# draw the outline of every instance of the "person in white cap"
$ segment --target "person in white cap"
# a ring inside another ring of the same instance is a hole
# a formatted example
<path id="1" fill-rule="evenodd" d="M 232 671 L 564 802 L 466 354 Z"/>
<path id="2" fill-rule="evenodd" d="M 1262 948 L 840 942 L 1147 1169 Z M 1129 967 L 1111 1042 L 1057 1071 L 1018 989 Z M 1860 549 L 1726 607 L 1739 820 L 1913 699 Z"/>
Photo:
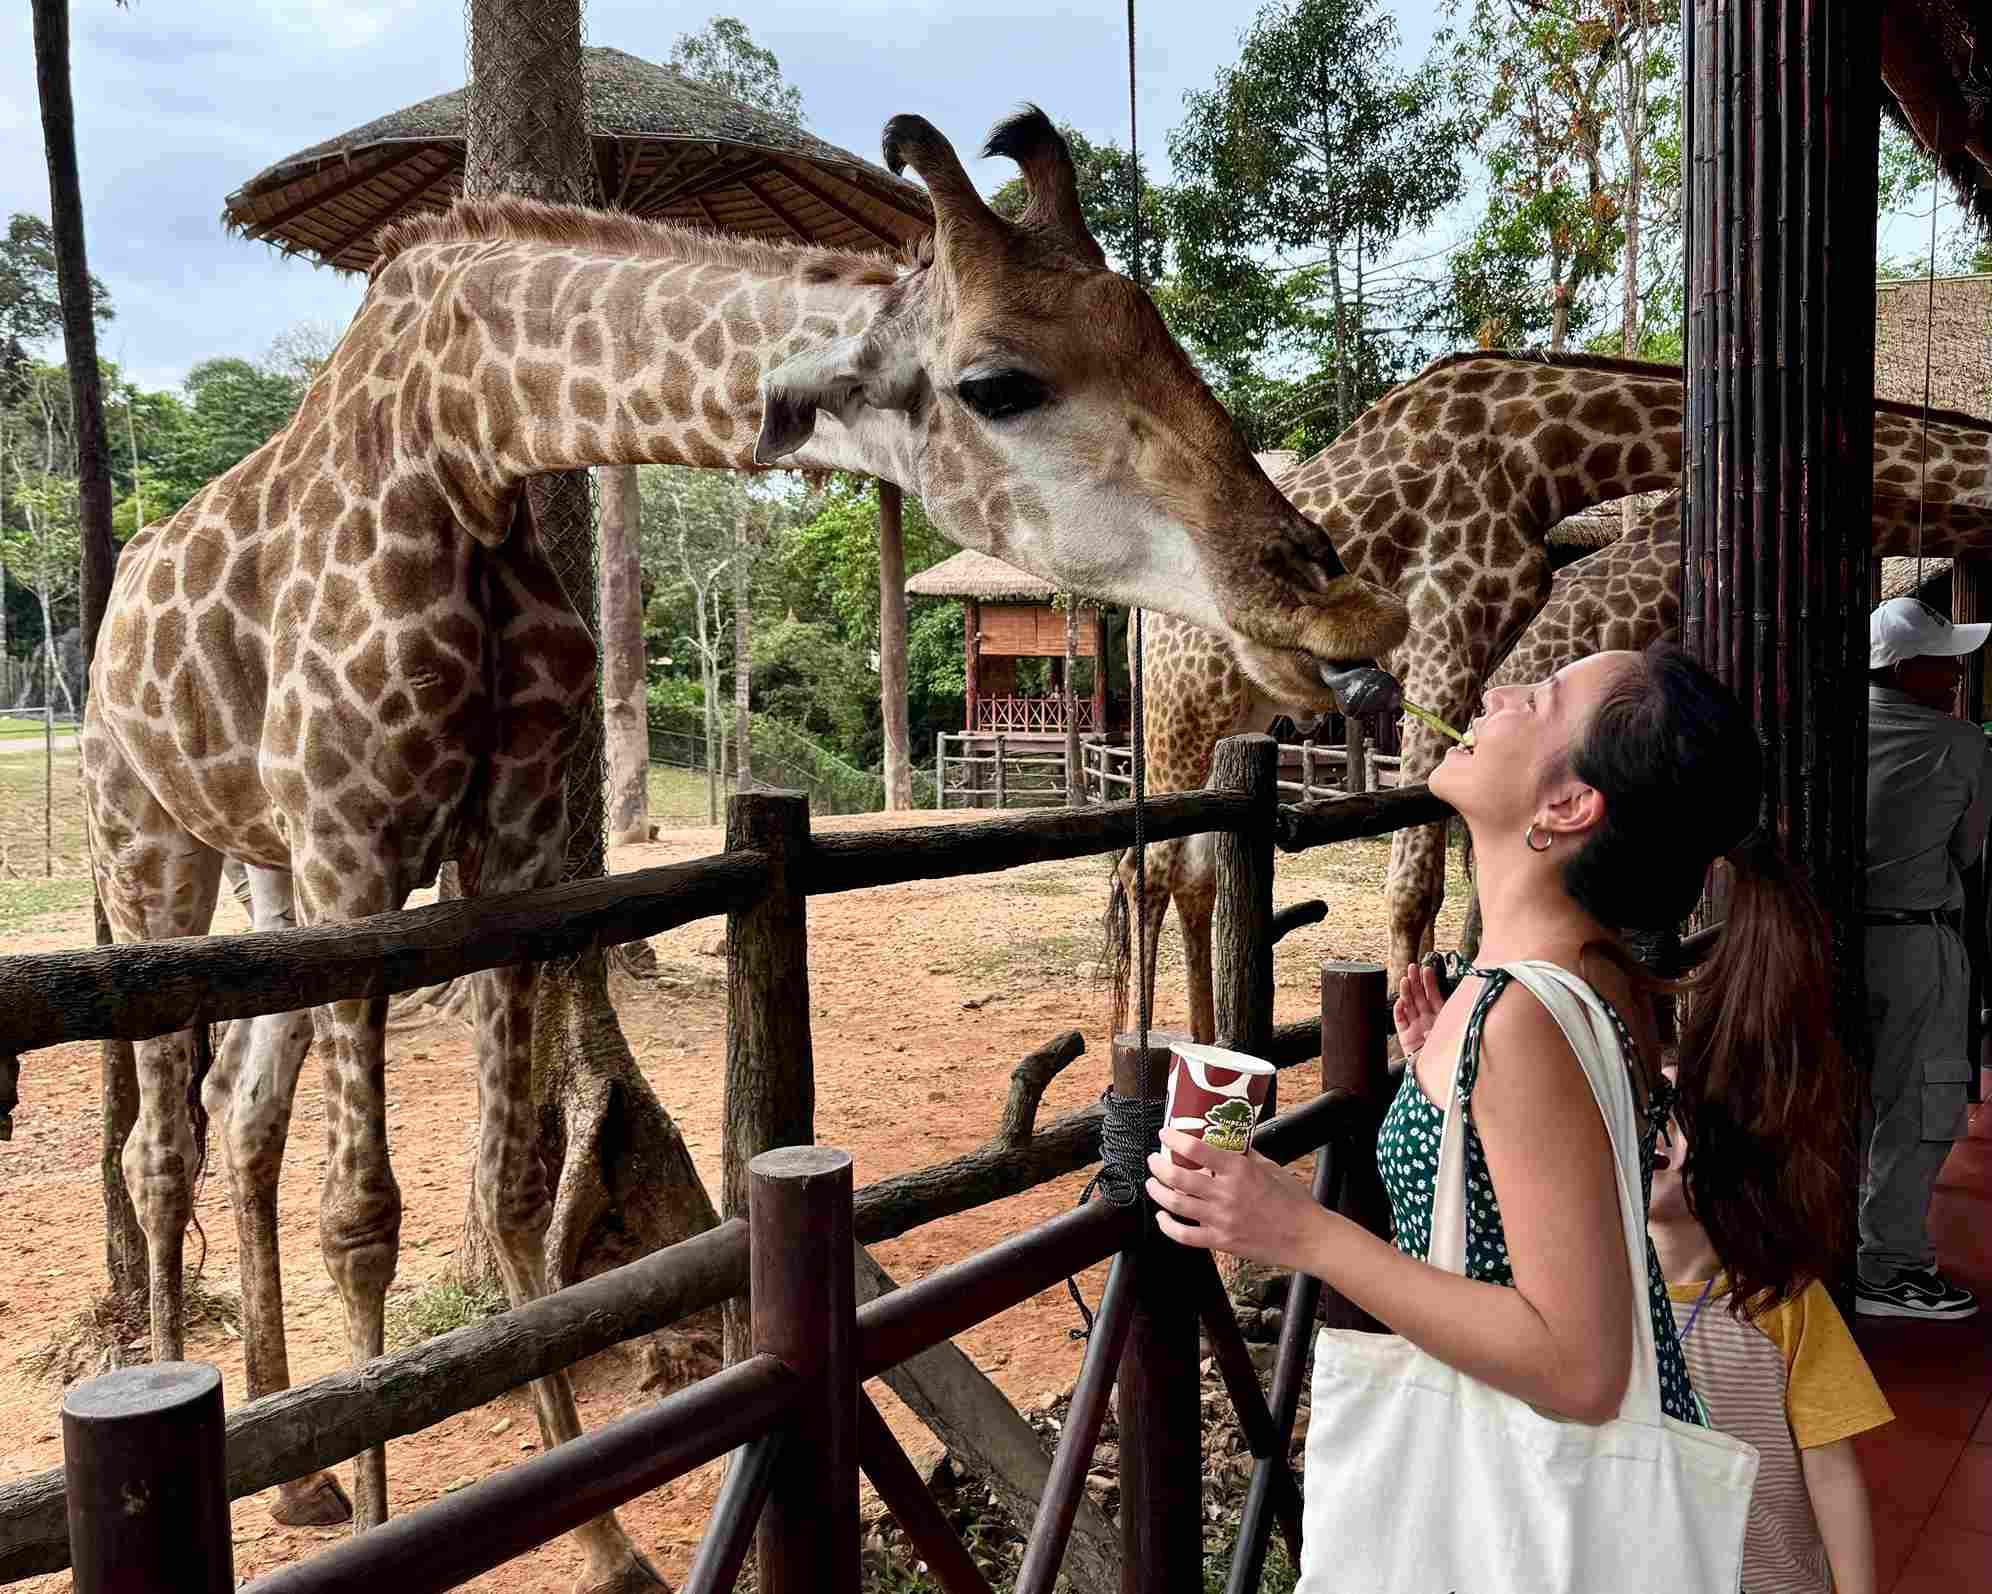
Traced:
<path id="1" fill-rule="evenodd" d="M 1871 613 L 1865 951 L 1872 1067 L 1862 1115 L 1863 1166 L 1856 1310 L 1860 1315 L 1939 1320 L 1967 1319 L 1977 1311 L 1976 1298 L 1938 1273 L 1926 1223 L 1932 1189 L 1954 1141 L 1964 1136 L 1967 1121 L 1969 964 L 1962 931 L 1965 896 L 1961 872 L 1983 851 L 1992 805 L 1992 775 L 1984 732 L 1951 713 L 1965 657 L 1987 642 L 1988 624 L 1955 625 L 1916 598 L 1902 597 L 1881 604 Z"/>

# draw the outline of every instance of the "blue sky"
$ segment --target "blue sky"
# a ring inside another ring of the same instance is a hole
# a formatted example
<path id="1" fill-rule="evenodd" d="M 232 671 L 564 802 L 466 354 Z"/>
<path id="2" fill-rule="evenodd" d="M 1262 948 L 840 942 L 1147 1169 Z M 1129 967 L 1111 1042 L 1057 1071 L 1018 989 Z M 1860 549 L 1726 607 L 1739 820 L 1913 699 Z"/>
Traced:
<path id="1" fill-rule="evenodd" d="M 265 0 L 207 0 L 198 7 L 161 0 L 71 0 L 79 149 L 92 269 L 111 289 L 118 315 L 105 334 L 103 351 L 145 386 L 172 386 L 192 363 L 215 354 L 259 355 L 277 332 L 303 319 L 345 324 L 358 304 L 361 284 L 226 234 L 218 222 L 224 196 L 272 161 L 401 106 L 460 85 L 464 78 L 463 12 L 456 0 Z M 873 159 L 885 117 L 906 110 L 928 115 L 967 155 L 996 120 L 1026 98 L 1091 135 L 1125 141 L 1127 112 L 1124 5 L 1036 0 L 704 0 L 743 20 L 803 93 L 806 119 L 820 137 Z M 1249 7 L 1173 0 L 1140 0 L 1138 20 L 1140 142 L 1153 170 L 1166 171 L 1166 132 L 1178 119 L 1184 91 L 1205 86 L 1234 55 Z M 13 3 L 0 21 L 0 217 L 20 209 L 46 215 L 47 193 L 27 5 Z M 665 61 L 678 34 L 701 27 L 714 11 L 596 0 L 587 5 L 588 40 Z M 1423 56 L 1438 24 L 1438 0 L 1406 0 L 1395 9 L 1409 59 Z M 1013 174 L 1006 161 L 970 165 L 986 191 Z"/>
<path id="2" fill-rule="evenodd" d="M 197 6 L 158 0 L 71 0 L 79 146 L 92 268 L 111 290 L 117 310 L 103 349 L 144 386 L 174 386 L 192 363 L 217 354 L 259 355 L 279 331 L 306 319 L 344 326 L 357 306 L 361 284 L 226 234 L 218 222 L 224 196 L 272 161 L 406 104 L 461 85 L 464 75 L 463 13 L 457 0 L 208 0 Z M 913 110 L 928 116 L 968 154 L 995 121 L 1026 98 L 1090 135 L 1125 142 L 1127 106 L 1124 5 L 1060 0 L 734 0 L 724 7 L 778 55 L 819 137 L 875 159 L 878 129 L 889 114 Z M 1188 90 L 1205 87 L 1230 60 L 1252 7 L 1180 0 L 1141 0 L 1138 9 L 1140 143 L 1153 171 L 1166 176 L 1166 140 Z M 0 214 L 48 209 L 27 6 L 14 3 L 0 22 Z M 713 12 L 596 0 L 587 6 L 588 40 L 664 61 L 678 34 L 701 27 Z M 1423 59 L 1441 22 L 1440 0 L 1400 0 L 1394 8 L 1407 65 Z M 1403 246 L 1402 255 L 1427 255 L 1461 236 L 1464 211 Z M 1914 221 L 1888 229 L 1885 245 L 1897 254 L 1921 247 Z M 985 191 L 1009 177 L 1006 161 L 970 163 Z"/>

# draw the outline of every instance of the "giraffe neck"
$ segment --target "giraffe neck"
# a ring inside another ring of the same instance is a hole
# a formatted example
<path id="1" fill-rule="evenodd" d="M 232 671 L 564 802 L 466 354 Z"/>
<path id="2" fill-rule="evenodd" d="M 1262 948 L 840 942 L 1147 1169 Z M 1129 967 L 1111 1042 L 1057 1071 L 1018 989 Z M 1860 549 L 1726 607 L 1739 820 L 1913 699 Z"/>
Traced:
<path id="1" fill-rule="evenodd" d="M 908 292 L 889 258 L 743 244 L 677 228 L 647 228 L 643 254 L 620 253 L 596 243 L 507 238 L 468 243 L 446 239 L 413 242 L 384 263 L 352 328 L 323 378 L 339 407 L 354 388 L 396 401 L 397 417 L 439 457 L 435 482 L 461 521 L 474 526 L 502 518 L 516 487 L 530 476 L 593 466 L 648 463 L 752 469 L 764 374 L 784 358 L 867 326 L 891 294 Z M 795 468 L 853 470 L 905 481 L 912 461 L 885 426 L 852 430 L 827 418 L 792 463 Z"/>

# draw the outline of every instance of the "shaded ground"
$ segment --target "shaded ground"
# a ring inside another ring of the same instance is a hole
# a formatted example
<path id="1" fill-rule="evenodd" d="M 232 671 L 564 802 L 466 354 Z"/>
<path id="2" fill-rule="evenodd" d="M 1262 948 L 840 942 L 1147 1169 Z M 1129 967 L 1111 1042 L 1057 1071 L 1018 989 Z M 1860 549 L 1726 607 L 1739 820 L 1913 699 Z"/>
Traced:
<path id="1" fill-rule="evenodd" d="M 860 1185 L 970 1150 L 994 1132 L 1010 1068 L 1025 1053 L 1066 1028 L 1080 1028 L 1090 1048 L 1046 1093 L 1046 1117 L 1090 1102 L 1106 1084 L 1106 989 L 1094 980 L 1107 861 L 1094 859 L 824 898 L 810 904 L 818 1140 L 852 1152 Z M 26 1361 L 86 1308 L 101 1278 L 101 1214 L 96 1183 L 96 1051 L 80 1044 L 25 1057 L 15 1140 L 0 1149 L 0 1190 L 13 1243 L 0 1254 L 0 1479 L 60 1464 L 59 1382 L 33 1373 Z M 406 1206 L 400 1274 L 389 1303 L 406 1317 L 446 1270 L 465 1203 L 475 1106 L 467 1027 L 451 1018 L 389 1039 L 391 1147 Z M 682 1127 L 708 1189 L 718 1190 L 725 1005 L 717 919 L 658 937 L 659 979 L 618 986 L 618 1009 L 641 1067 Z M 1381 884 L 1388 843 L 1371 841 L 1280 860 L 1276 902 L 1328 897 L 1328 920 L 1289 936 L 1276 957 L 1276 1018 L 1299 1019 L 1318 1009 L 1318 965 L 1327 958 L 1381 958 L 1386 940 Z M 344 1364 L 342 1309 L 317 1256 L 317 1192 L 325 1167 L 319 1078 L 307 1065 L 281 1197 L 285 1288 L 294 1376 L 309 1380 Z M 391 1507 L 404 1511 L 509 1463 L 538 1444 L 528 1398 L 521 1392 L 389 1447 Z M 1021 1407 L 1040 1406 L 1068 1386 L 1078 1367 L 1075 1313 L 1061 1287 L 965 1335 L 960 1343 Z M 880 1248 L 881 1261 L 904 1282 L 1070 1207 L 1085 1182 L 1084 1175 L 942 1222 Z M 80 881 L 0 883 L 0 951 L 47 950 L 88 942 L 87 887 Z M 624 1513 L 632 1533 L 674 1580 L 685 1572 L 718 1484 L 717 1464 L 637 1502 Z M 235 1506 L 237 1577 L 245 1578 L 309 1553 L 338 1533 L 277 1528 L 258 1496 Z M 577 1384 L 584 1422 L 598 1425 L 644 1400 L 633 1359 L 611 1353 L 582 1369 Z M 204 1280 L 224 1301 L 236 1293 L 234 1232 L 217 1172 L 196 1204 L 210 1250 Z M 470 1586 L 505 1591 L 565 1587 L 580 1559 L 563 1540 Z M 698 823 L 612 857 L 619 872 L 719 851 L 721 833 Z M 240 1338 L 219 1321 L 192 1336 L 189 1355 L 219 1364 L 232 1403 L 243 1391 Z M 1181 1020 L 1185 1009 L 1173 921 L 1166 935 L 1156 1023 Z M 659 793 L 668 811 L 704 816 L 704 781 L 686 776 Z M 873 1389 L 918 1458 L 937 1451 L 886 1392 Z M 822 830 L 888 825 L 876 815 L 819 821 Z M 217 931 L 242 929 L 241 915 L 224 891 Z M 0 786 L 0 835 L 20 798 Z M 1440 936 L 1458 933 L 1457 880 Z M 66 1576 L 20 1585 L 54 1594 Z M 32 792 L 37 839 L 41 792 L 37 767 Z M 1081 1282 L 1096 1299 L 1099 1276 Z"/>

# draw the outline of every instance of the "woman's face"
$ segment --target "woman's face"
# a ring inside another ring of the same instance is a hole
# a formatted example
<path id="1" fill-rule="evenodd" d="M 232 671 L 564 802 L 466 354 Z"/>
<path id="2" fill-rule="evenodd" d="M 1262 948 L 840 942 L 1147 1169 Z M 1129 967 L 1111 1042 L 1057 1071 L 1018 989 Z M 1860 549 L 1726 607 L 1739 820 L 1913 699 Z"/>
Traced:
<path id="1" fill-rule="evenodd" d="M 1582 738 L 1602 701 L 1630 670 L 1642 667 L 1637 653 L 1609 652 L 1578 660 L 1535 686 L 1494 688 L 1486 693 L 1484 711 L 1472 721 L 1473 747 L 1454 746 L 1431 775 L 1430 788 L 1466 817 L 1522 825 L 1535 816 L 1548 785 L 1569 775 L 1569 752 Z"/>
<path id="2" fill-rule="evenodd" d="M 1690 1217 L 1682 1174 L 1687 1152 L 1687 1143 L 1676 1118 L 1670 1113 L 1656 1142 L 1648 1220 L 1658 1223 Z M 1670 1083 L 1676 1078 L 1675 1070 L 1670 1067 L 1663 1070 Z"/>

